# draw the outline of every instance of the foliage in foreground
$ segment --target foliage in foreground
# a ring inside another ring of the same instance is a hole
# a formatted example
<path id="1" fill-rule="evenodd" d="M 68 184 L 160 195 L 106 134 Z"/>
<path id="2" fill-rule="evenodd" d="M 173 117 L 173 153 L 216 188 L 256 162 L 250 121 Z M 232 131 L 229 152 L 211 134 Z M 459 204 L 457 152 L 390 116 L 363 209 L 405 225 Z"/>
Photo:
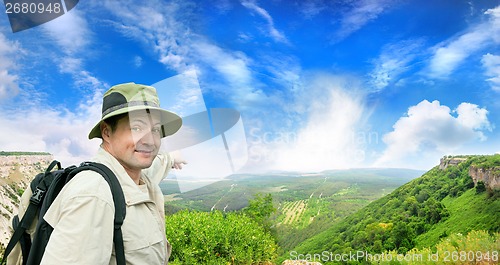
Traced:
<path id="1" fill-rule="evenodd" d="M 500 233 L 495 233 L 492 235 L 485 231 L 476 231 L 474 230 L 465 235 L 458 233 L 449 236 L 432 248 L 413 249 L 405 254 L 399 254 L 395 251 L 386 252 L 380 256 L 380 261 L 371 261 L 375 264 L 392 264 L 396 263 L 403 264 L 417 264 L 421 265 L 426 264 L 498 264 L 500 260 L 499 256 L 500 248 Z M 393 261 L 389 261 L 387 257 L 391 257 Z M 385 260 L 381 260 L 381 257 L 385 257 Z"/>
<path id="2" fill-rule="evenodd" d="M 275 260 L 277 251 L 277 246 L 271 234 L 264 229 L 261 225 L 246 215 L 239 213 L 223 213 L 219 211 L 207 212 L 189 211 L 185 210 L 166 217 L 166 231 L 167 237 L 173 248 L 170 260 L 170 264 L 262 264 L 270 264 Z"/>

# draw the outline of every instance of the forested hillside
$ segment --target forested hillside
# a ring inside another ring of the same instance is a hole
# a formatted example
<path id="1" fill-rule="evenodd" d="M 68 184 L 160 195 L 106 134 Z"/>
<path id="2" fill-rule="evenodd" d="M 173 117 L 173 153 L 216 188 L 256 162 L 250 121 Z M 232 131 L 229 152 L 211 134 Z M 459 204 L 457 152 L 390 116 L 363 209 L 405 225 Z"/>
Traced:
<path id="1" fill-rule="evenodd" d="M 457 165 L 436 166 L 421 177 L 413 180 L 397 189 L 390 194 L 369 204 L 361 210 L 349 216 L 331 228 L 302 243 L 294 249 L 298 253 L 321 253 L 325 251 L 333 253 L 348 253 L 352 251 L 366 251 L 372 253 L 381 253 L 385 251 L 395 251 L 399 253 L 405 253 L 415 247 L 431 247 L 437 244 L 442 238 L 458 233 L 466 235 L 469 231 L 482 230 L 492 233 L 500 232 L 500 190 L 491 187 L 500 171 L 500 155 L 492 156 L 478 156 L 462 157 Z M 476 185 L 469 174 L 469 170 L 474 167 L 478 167 L 491 173 L 487 184 L 476 178 Z"/>

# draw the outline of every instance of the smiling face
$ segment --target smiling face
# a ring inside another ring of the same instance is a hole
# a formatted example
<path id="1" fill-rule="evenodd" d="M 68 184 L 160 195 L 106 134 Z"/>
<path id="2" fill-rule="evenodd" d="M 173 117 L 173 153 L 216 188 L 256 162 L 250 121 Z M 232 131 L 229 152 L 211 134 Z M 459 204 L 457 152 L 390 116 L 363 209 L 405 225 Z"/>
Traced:
<path id="1" fill-rule="evenodd" d="M 141 169 L 150 167 L 159 150 L 161 143 L 161 126 L 159 112 L 150 112 L 143 111 L 136 111 L 132 112 L 118 120 L 114 129 L 110 125 L 105 122 L 101 122 L 101 130 L 103 141 L 102 145 L 105 150 L 116 158 L 134 180 L 139 178 Z"/>

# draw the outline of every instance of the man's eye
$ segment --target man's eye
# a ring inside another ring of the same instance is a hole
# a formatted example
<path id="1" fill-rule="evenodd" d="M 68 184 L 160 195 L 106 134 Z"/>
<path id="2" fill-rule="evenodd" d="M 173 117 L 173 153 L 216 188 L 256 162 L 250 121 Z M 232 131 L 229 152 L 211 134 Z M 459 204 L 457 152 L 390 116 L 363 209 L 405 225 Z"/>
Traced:
<path id="1" fill-rule="evenodd" d="M 131 131 L 136 132 L 140 132 L 143 130 L 139 127 L 131 127 Z"/>
<path id="2" fill-rule="evenodd" d="M 161 128 L 159 127 L 154 127 L 156 128 L 152 128 L 152 133 L 159 134 L 161 133 Z"/>

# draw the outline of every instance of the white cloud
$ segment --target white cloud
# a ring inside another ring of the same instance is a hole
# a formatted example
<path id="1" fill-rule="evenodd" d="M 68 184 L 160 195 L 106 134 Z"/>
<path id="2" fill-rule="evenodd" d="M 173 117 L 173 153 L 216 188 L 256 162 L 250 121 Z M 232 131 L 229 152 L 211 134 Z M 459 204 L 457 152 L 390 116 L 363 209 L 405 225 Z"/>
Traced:
<path id="1" fill-rule="evenodd" d="M 339 42 L 358 30 L 371 21 L 376 19 L 382 13 L 383 13 L 392 1 L 388 0 L 375 1 L 369 0 L 363 0 L 354 2 L 354 7 L 344 14 L 341 19 L 340 25 L 340 29 L 336 33 L 334 42 Z"/>
<path id="2" fill-rule="evenodd" d="M 269 13 L 264 9 L 259 6 L 253 1 L 241 1 L 242 5 L 246 8 L 256 13 L 266 20 L 267 24 L 267 33 L 274 41 L 283 43 L 288 44 L 288 41 L 286 37 L 283 33 L 276 29 L 274 23 L 273 19 Z"/>
<path id="3" fill-rule="evenodd" d="M 254 131 L 251 139 L 250 160 L 267 156 L 270 162 L 274 162 L 273 169 L 303 171 L 318 171 L 339 168 L 345 168 L 358 166 L 364 161 L 366 144 L 365 139 L 360 139 L 365 120 L 369 114 L 364 104 L 364 98 L 352 84 L 352 80 L 335 76 L 319 75 L 308 81 L 306 90 L 309 95 L 304 94 L 297 98 L 296 104 L 301 104 L 305 106 L 306 122 L 295 130 L 289 132 L 269 133 Z M 268 151 L 259 143 L 268 144 Z"/>
<path id="4" fill-rule="evenodd" d="M 243 53 L 237 52 L 228 52 L 217 46 L 204 41 L 193 43 L 192 47 L 196 53 L 204 56 L 199 59 L 217 70 L 218 72 L 227 77 L 228 81 L 235 87 L 240 87 L 250 85 L 251 81 L 251 73 L 247 65 L 248 65 L 250 59 L 246 57 Z"/>
<path id="5" fill-rule="evenodd" d="M 199 77 L 203 77 L 203 73 L 210 73 L 213 77 L 213 70 L 225 79 L 226 84 L 216 92 L 220 92 L 242 105 L 247 101 L 252 101 L 262 97 L 261 91 L 253 88 L 254 82 L 249 66 L 250 60 L 243 52 L 225 50 L 189 29 L 189 7 L 182 7 L 183 3 L 177 2 L 164 3 L 160 4 L 154 1 L 140 4 L 130 1 L 125 3 L 113 1 L 105 1 L 104 6 L 119 19 L 111 24 L 123 34 L 142 42 L 156 53 L 159 61 L 168 67 L 179 72 L 184 72 L 195 69 Z M 146 21 L 144 17 L 151 18 Z"/>
<path id="6" fill-rule="evenodd" d="M 198 64 L 204 64 L 204 65 L 214 69 L 225 78 L 228 83 L 218 92 L 224 93 L 229 98 L 240 104 L 242 108 L 249 102 L 260 100 L 264 96 L 260 90 L 254 87 L 252 73 L 248 65 L 250 63 L 250 59 L 244 54 L 240 52 L 233 52 L 224 50 L 218 46 L 205 41 L 200 41 L 193 43 L 191 47 L 194 53 L 198 58 Z"/>
<path id="7" fill-rule="evenodd" d="M 87 138 L 89 131 L 100 118 L 102 89 L 107 86 L 85 69 L 83 65 L 88 53 L 92 38 L 92 34 L 84 17 L 78 10 L 74 9 L 68 13 L 52 21 L 42 25 L 41 29 L 52 43 L 43 42 L 35 48 L 36 53 L 30 50 L 29 54 L 33 61 L 43 56 L 51 56 L 58 66 L 60 73 L 69 74 L 73 77 L 75 87 L 89 93 L 82 95 L 82 102 L 75 102 L 69 110 L 54 101 L 48 105 L 44 101 L 46 96 L 36 78 L 28 75 L 24 79 L 19 90 L 20 95 L 13 104 L 0 105 L 0 149 L 14 151 L 39 151 L 50 152 L 57 159 L 66 164 L 74 164 L 90 159 L 97 149 L 99 142 L 95 140 L 91 141 Z M 4 41 L 3 35 L 0 36 L 0 83 L 8 81 L 13 82 L 18 78 L 1 68 L 6 65 L 12 69 L 14 62 L 1 57 L 5 54 L 20 53 L 18 44 Z M 12 140 L 15 135 L 15 141 Z"/>
<path id="8" fill-rule="evenodd" d="M 237 38 L 240 42 L 245 43 L 247 43 L 253 39 L 253 36 L 250 35 L 246 33 L 239 33 Z"/>
<path id="9" fill-rule="evenodd" d="M 318 14 L 326 9 L 326 7 L 322 1 L 318 0 L 315 0 L 311 1 L 299 2 L 300 9 L 299 12 L 303 14 L 305 18 L 309 19 L 316 16 Z"/>
<path id="10" fill-rule="evenodd" d="M 430 63 L 429 69 L 431 77 L 439 78 L 446 77 L 454 71 L 460 64 L 464 60 L 472 53 L 480 49 L 489 38 L 489 32 L 485 29 L 477 28 L 476 30 L 465 34 L 461 36 L 456 40 L 445 46 L 437 48 Z"/>
<path id="11" fill-rule="evenodd" d="M 369 74 L 375 91 L 379 91 L 383 89 L 391 83 L 394 83 L 398 81 L 399 76 L 410 68 L 410 64 L 418 54 L 418 50 L 422 45 L 422 41 L 418 40 L 408 40 L 393 44 L 389 44 L 384 47 L 380 56 L 374 61 L 375 69 Z"/>
<path id="12" fill-rule="evenodd" d="M 224 14 L 230 11 L 233 7 L 233 5 L 232 1 L 228 0 L 218 0 L 216 1 L 212 1 L 213 4 L 216 9 L 222 14 Z"/>
<path id="13" fill-rule="evenodd" d="M 73 113 L 68 109 L 43 107 L 38 106 L 20 108 L 13 110 L 0 110 L 0 117 L 0 149 L 8 151 L 42 151 L 52 153 L 55 158 L 66 164 L 76 164 L 89 159 L 94 155 L 98 147 L 99 142 L 96 140 L 90 141 L 87 136 L 90 130 L 100 118 L 101 93 L 97 92 L 91 97 L 81 102 L 77 109 Z M 15 135 L 15 141 L 12 140 Z"/>
<path id="14" fill-rule="evenodd" d="M 53 60 L 58 63 L 59 71 L 71 75 L 74 81 L 74 86 L 83 91 L 95 91 L 107 86 L 106 84 L 102 82 L 90 72 L 84 68 L 84 62 L 91 52 L 89 48 L 92 43 L 92 37 L 93 33 L 90 29 L 88 24 L 83 14 L 79 10 L 74 9 L 60 17 L 42 25 L 44 31 L 51 39 L 55 41 L 55 46 L 60 49 L 56 56 Z"/>
<path id="15" fill-rule="evenodd" d="M 18 43 L 10 41 L 0 32 L 0 100 L 10 97 L 14 96 L 18 93 L 19 89 L 18 82 L 18 76 L 12 72 L 16 68 L 15 62 L 15 58 L 19 56 L 23 52 L 20 47 Z"/>
<path id="16" fill-rule="evenodd" d="M 384 135 L 383 140 L 387 147 L 379 159 L 375 162 L 375 166 L 392 166 L 396 165 L 401 167 L 405 166 L 410 167 L 421 166 L 428 167 L 428 158 L 432 161 L 437 161 L 438 157 L 453 151 L 467 143 L 476 140 L 483 140 L 487 139 L 483 132 L 493 130 L 487 117 L 488 111 L 474 104 L 468 103 L 462 103 L 452 112 L 449 107 L 440 104 L 437 100 L 431 102 L 424 100 L 418 104 L 409 108 L 407 115 L 400 118 L 393 126 L 393 131 Z"/>
<path id="17" fill-rule="evenodd" d="M 158 57 L 158 61 L 173 69 L 181 72 L 189 70 L 188 61 L 189 61 L 188 54 L 193 35 L 189 27 L 189 20 L 183 16 L 189 16 L 189 7 L 183 8 L 182 3 L 173 1 L 167 3 L 155 1 L 151 1 L 138 3 L 135 1 L 108 1 L 96 2 L 103 5 L 112 15 L 116 16 L 117 20 L 108 22 L 124 35 L 139 41 L 152 49 Z"/>
<path id="18" fill-rule="evenodd" d="M 484 14 L 489 15 L 489 19 L 484 22 L 472 27 L 467 31 L 459 36 L 440 44 L 433 48 L 434 49 L 434 53 L 431 59 L 428 71 L 429 76 L 435 78 L 447 78 L 463 61 L 474 53 L 477 52 L 491 44 L 500 42 L 500 7 L 496 7 L 498 8 L 487 10 Z"/>
<path id="19" fill-rule="evenodd" d="M 138 56 L 134 56 L 133 61 L 133 63 L 136 68 L 140 68 L 142 66 L 143 62 L 143 61 L 142 57 Z"/>
<path id="20" fill-rule="evenodd" d="M 87 22 L 78 9 L 73 9 L 64 15 L 42 25 L 42 27 L 47 34 L 55 41 L 65 54 L 71 55 L 82 51 L 90 42 L 92 34 Z"/>
<path id="21" fill-rule="evenodd" d="M 74 86 L 82 90 L 94 91 L 102 89 L 108 86 L 107 84 L 101 81 L 91 73 L 83 68 L 83 59 L 77 58 L 71 56 L 67 56 L 63 57 L 59 60 L 59 71 L 62 73 L 66 73 L 71 75 L 74 81 Z"/>
<path id="22" fill-rule="evenodd" d="M 459 105 L 455 110 L 457 114 L 456 120 L 460 124 L 465 127 L 475 131 L 477 136 L 481 140 L 486 140 L 486 139 L 480 130 L 492 130 L 492 127 L 489 122 L 487 116 L 488 112 L 485 108 L 480 108 L 474 104 L 464 102 Z"/>
<path id="23" fill-rule="evenodd" d="M 59 67 L 59 71 L 62 73 L 74 73 L 78 71 L 82 68 L 82 59 L 78 58 L 66 57 L 64 57 L 60 59 Z"/>
<path id="24" fill-rule="evenodd" d="M 489 77 L 486 81 L 488 81 L 490 84 L 493 90 L 500 92 L 500 56 L 494 55 L 487 53 L 489 54 L 483 55 L 482 60 L 483 67 L 485 68 L 485 75 Z"/>

